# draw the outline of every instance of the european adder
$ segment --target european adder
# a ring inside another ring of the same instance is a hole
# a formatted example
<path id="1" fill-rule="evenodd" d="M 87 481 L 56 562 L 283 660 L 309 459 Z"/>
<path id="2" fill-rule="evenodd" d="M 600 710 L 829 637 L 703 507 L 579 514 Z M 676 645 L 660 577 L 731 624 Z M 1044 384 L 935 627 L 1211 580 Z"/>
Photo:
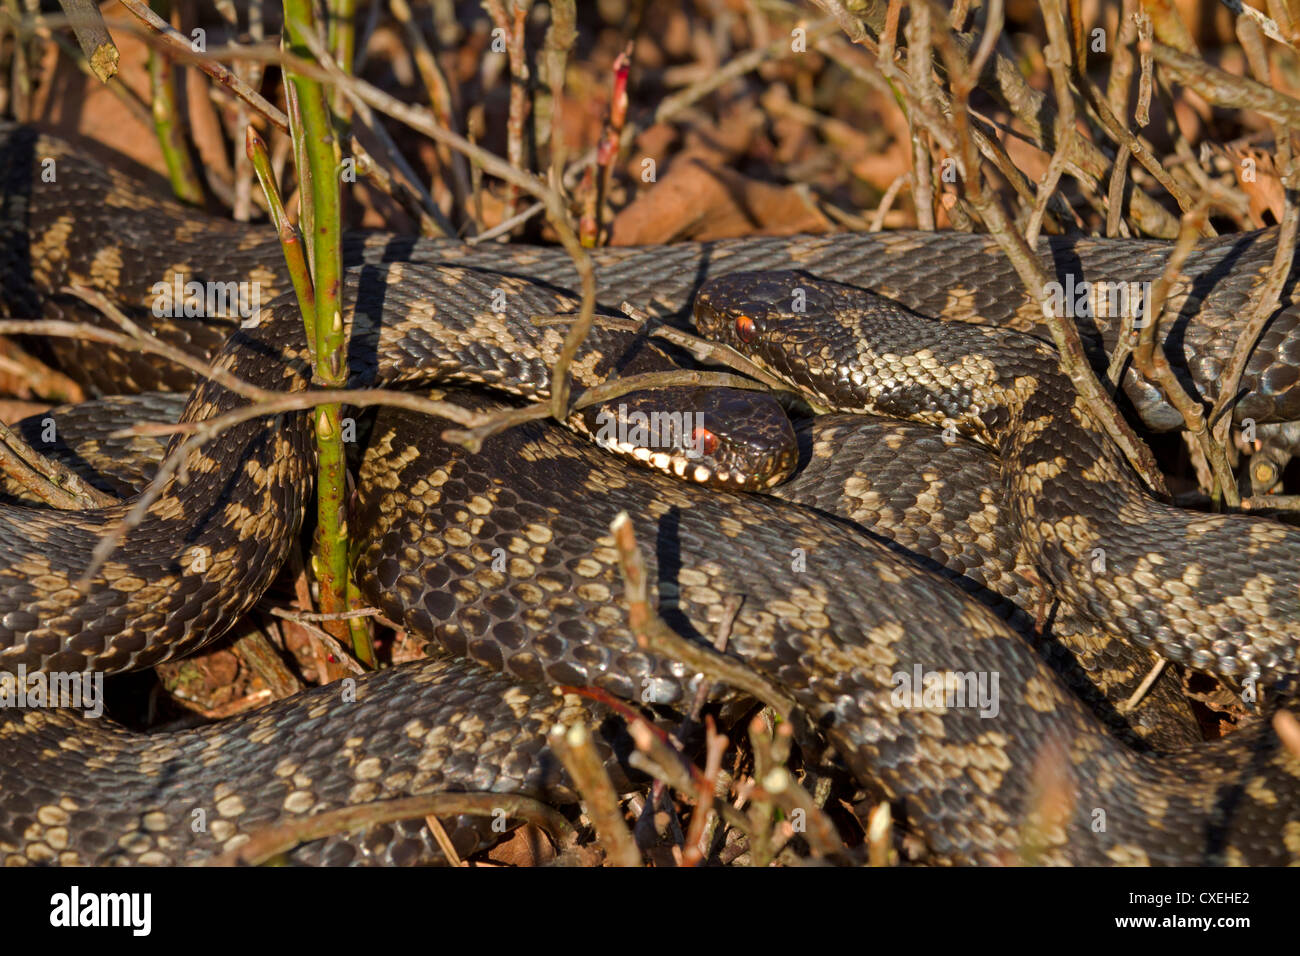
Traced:
<path id="1" fill-rule="evenodd" d="M 648 688 L 661 703 L 679 698 L 692 676 L 639 650 L 624 626 L 607 523 L 619 509 L 632 514 L 665 618 L 690 635 L 710 636 L 729 592 L 746 595 L 728 650 L 789 692 L 861 780 L 895 800 L 940 862 L 1015 860 L 1028 846 L 1041 862 L 1274 863 L 1300 859 L 1299 763 L 1262 724 L 1174 757 L 1134 752 L 1108 733 L 1014 630 L 984 606 L 859 534 L 788 503 L 700 488 L 624 467 L 552 426 L 532 425 L 492 438 L 478 456 L 441 445 L 436 422 L 394 411 L 379 420 L 364 469 L 358 571 L 369 596 L 434 641 L 523 679 L 596 684 L 638 700 Z M 136 741 L 66 713 L 4 713 L 0 747 L 33 756 L 21 774 L 10 761 L 0 776 L 0 847 L 11 861 L 191 860 L 237 845 L 253 826 L 351 801 L 466 784 L 466 776 L 438 776 L 474 749 L 458 750 L 454 727 L 538 712 L 537 696 L 471 695 L 451 714 L 431 693 L 444 674 L 434 665 L 411 665 L 361 681 L 359 697 L 378 706 L 347 710 L 328 687 L 216 728 Z M 212 450 L 192 453 L 186 486 L 172 482 L 82 598 L 70 586 L 113 513 L 26 515 L 23 532 L 0 538 L 0 638 L 10 648 L 5 661 L 66 669 L 142 666 L 209 641 L 262 594 L 296 532 L 308 486 L 310 454 L 303 415 L 289 412 L 273 429 L 256 420 L 231 429 Z M 354 381 L 414 385 L 455 372 L 471 382 L 491 379 L 475 350 L 483 337 L 486 292 L 517 280 L 469 269 L 459 281 L 481 283 L 465 317 L 421 313 L 418 290 L 400 265 L 360 267 L 348 295 Z M 78 247 L 95 233 L 13 169 L 32 171 L 20 158 L 5 173 L 5 284 L 32 308 L 60 308 L 47 299 L 63 282 L 101 277 L 130 301 L 132 259 L 110 241 Z M 257 327 L 233 334 L 218 362 L 263 387 L 290 391 L 306 384 L 295 305 L 282 299 Z M 931 243 L 941 257 L 963 248 L 948 236 L 781 240 L 687 248 L 679 253 L 721 269 L 792 263 L 816 270 L 859 243 Z M 996 717 L 965 709 L 899 705 L 895 676 L 918 667 L 1001 677 Z M 160 203 L 99 192 L 99 199 L 142 211 L 150 226 L 134 235 L 164 244 L 173 267 L 215 240 L 187 219 L 158 230 Z M 1290 416 L 1287 365 L 1265 347 L 1257 374 L 1259 415 Z M 342 715 L 355 752 L 340 763 L 319 762 L 326 744 L 292 732 L 304 713 L 326 723 Z M 1293 664 L 1289 641 L 1278 640 L 1249 656 L 1238 642 L 1203 657 L 1231 674 L 1252 663 Z M 548 279 L 545 252 L 477 249 L 466 260 Z M 1035 792 L 1050 771 L 1069 778 L 1075 798 L 1062 819 L 1036 819 Z M 620 264 L 655 281 L 672 268 L 669 251 L 608 254 L 605 282 Z M 184 416 L 195 421 L 243 403 L 222 387 L 205 382 L 192 395 Z M 430 340 L 460 349 L 452 366 L 417 369 L 409 345 Z M 218 833 L 179 835 L 186 811 L 199 805 L 226 824 Z M 1258 238 L 1204 251 L 1209 274 L 1243 255 Z M 96 183 L 76 182 L 68 210 L 90 211 Z M 873 263 L 917 261 L 877 244 L 865 254 Z M 73 778 L 59 755 L 78 750 L 92 773 Z M 113 798 L 127 809 L 103 825 L 90 808 Z M 906 297 L 904 289 L 830 270 L 828 274 Z M 187 571 L 194 547 L 208 548 L 204 573 Z M 234 778 L 219 765 L 225 751 L 244 754 Z M 470 333 L 445 338 L 447 321 L 469 322 Z M 254 237 L 231 234 L 231 249 L 254 250 Z M 1013 285 L 1003 285 L 1000 306 L 1015 315 Z M 504 572 L 494 569 L 491 544 L 507 553 Z M 481 781 L 511 790 L 521 774 Z M 699 276 L 687 269 L 679 283 L 689 293 Z M 982 267 L 996 262 L 980 239 Z M 1238 287 L 1249 271 L 1220 277 Z M 520 787 L 544 791 L 536 775 Z"/>

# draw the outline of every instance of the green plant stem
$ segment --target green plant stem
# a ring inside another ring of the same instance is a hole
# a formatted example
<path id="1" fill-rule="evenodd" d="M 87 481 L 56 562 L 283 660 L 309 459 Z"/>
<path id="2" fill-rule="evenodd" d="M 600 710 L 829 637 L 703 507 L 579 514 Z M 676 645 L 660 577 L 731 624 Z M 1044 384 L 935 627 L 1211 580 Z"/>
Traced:
<path id="1" fill-rule="evenodd" d="M 306 260 L 300 231 L 288 219 L 273 171 L 267 144 L 250 124 L 246 129 L 246 152 L 252 164 L 267 201 L 270 216 L 279 236 L 286 262 L 305 325 L 314 362 L 316 354 L 314 321 L 316 305 L 311 273 Z"/>
<path id="2" fill-rule="evenodd" d="M 304 314 L 304 322 L 312 321 L 316 348 L 314 378 L 325 388 L 338 388 L 346 384 L 346 341 L 342 319 L 341 202 L 339 178 L 340 150 L 322 84 L 316 80 L 292 71 L 289 75 L 295 101 L 289 117 L 304 163 L 298 167 L 304 210 L 310 202 L 311 262 L 315 298 L 313 315 Z M 317 407 L 313 421 L 317 443 L 317 527 L 312 565 L 320 587 L 320 608 L 329 615 L 347 610 L 348 552 L 346 517 L 346 463 L 342 439 L 341 406 L 333 404 Z M 305 35 L 317 29 L 310 0 L 285 0 L 285 18 L 289 50 L 300 57 L 311 55 Z M 358 659 L 373 667 L 376 659 L 364 623 L 354 628 L 338 620 L 323 622 L 338 640 L 350 632 Z"/>
<path id="3" fill-rule="evenodd" d="M 356 0 L 329 0 L 328 46 L 341 69 L 348 74 L 352 73 L 355 53 L 356 35 L 355 26 Z M 348 100 L 344 92 L 335 86 L 333 93 L 333 101 L 332 105 L 334 112 L 341 116 L 347 116 Z"/>
<path id="4" fill-rule="evenodd" d="M 167 169 L 174 195 L 183 202 L 197 205 L 203 202 L 202 190 L 180 132 L 174 82 L 171 62 L 157 50 L 150 50 L 149 67 L 152 104 L 151 111 L 153 123 Z M 170 14 L 170 3 L 166 0 L 155 0 L 152 7 L 158 15 L 165 18 Z"/>

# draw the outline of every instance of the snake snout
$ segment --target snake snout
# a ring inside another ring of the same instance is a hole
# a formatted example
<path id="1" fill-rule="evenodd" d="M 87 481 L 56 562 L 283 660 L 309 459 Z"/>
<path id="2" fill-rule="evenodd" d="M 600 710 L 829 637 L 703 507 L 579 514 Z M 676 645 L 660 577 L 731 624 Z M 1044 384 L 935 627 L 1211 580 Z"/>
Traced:
<path id="1" fill-rule="evenodd" d="M 777 331 L 789 332 L 791 323 L 802 326 L 808 313 L 825 311 L 821 283 L 802 272 L 788 271 L 738 272 L 711 279 L 702 285 L 695 298 L 694 319 L 697 328 L 703 336 L 731 345 L 747 355 L 761 350 Z"/>
<path id="2" fill-rule="evenodd" d="M 583 425 L 597 444 L 628 460 L 697 484 L 732 490 L 760 490 L 780 483 L 792 473 L 797 462 L 797 445 L 792 426 L 778 402 L 771 396 L 758 391 L 722 388 L 682 386 L 638 391 L 590 408 L 583 413 Z"/>

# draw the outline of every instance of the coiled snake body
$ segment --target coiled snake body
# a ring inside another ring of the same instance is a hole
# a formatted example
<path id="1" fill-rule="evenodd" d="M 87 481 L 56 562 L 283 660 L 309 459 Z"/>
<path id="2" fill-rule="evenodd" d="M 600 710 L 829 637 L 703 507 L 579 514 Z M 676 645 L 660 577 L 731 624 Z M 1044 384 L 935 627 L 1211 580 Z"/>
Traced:
<path id="1" fill-rule="evenodd" d="M 379 419 L 363 471 L 357 570 L 366 595 L 417 633 L 522 680 L 599 685 L 627 697 L 673 702 L 692 675 L 639 649 L 624 624 L 608 522 L 622 509 L 633 517 L 665 620 L 688 635 L 707 640 L 720 620 L 726 594 L 745 595 L 728 650 L 789 692 L 861 780 L 894 799 L 940 862 L 994 862 L 1018 859 L 1031 829 L 1036 859 L 1046 862 L 1139 863 L 1285 862 L 1300 858 L 1300 763 L 1263 724 L 1176 756 L 1136 753 L 1109 734 L 1014 631 L 985 607 L 865 538 L 797 506 L 700 488 L 623 467 L 550 425 L 531 425 L 491 438 L 477 456 L 441 444 L 437 424 L 404 411 Z M 552 719 L 541 696 L 488 683 L 447 706 L 433 692 L 473 674 L 467 665 L 410 665 L 360 681 L 361 708 L 348 712 L 327 687 L 226 725 L 136 741 L 66 713 L 0 713 L 0 749 L 32 762 L 0 771 L 0 849 L 11 862 L 177 861 L 237 847 L 258 824 L 369 799 L 446 787 L 553 792 L 554 764 L 529 765 L 518 753 L 539 753 L 536 735 L 504 733 L 460 750 L 455 729 Z M 275 573 L 301 518 L 310 459 L 304 417 L 288 412 L 273 428 L 255 420 L 232 428 L 211 451 L 191 452 L 186 486 L 173 481 L 103 568 L 84 599 L 73 586 L 91 547 L 116 515 L 7 514 L 0 535 L 0 642 L 4 664 L 70 670 L 143 666 L 207 642 L 257 599 Z M 545 384 L 546 353 L 494 374 L 482 358 L 487 294 L 511 279 L 472 270 L 457 275 L 472 314 L 467 318 L 422 308 L 417 270 L 398 265 L 356 271 L 348 295 L 354 382 L 414 383 L 455 374 L 528 392 Z M 1230 674 L 1294 669 L 1293 626 L 1270 616 L 1289 607 L 1271 590 L 1262 604 L 1244 584 L 1243 632 L 1202 637 L 1151 631 L 1163 650 Z M 218 364 L 263 387 L 291 391 L 306 384 L 294 303 L 283 301 L 225 345 Z M 985 711 L 899 702 L 896 675 L 915 669 L 998 677 L 1000 692 Z M 9 275 L 26 260 L 25 280 L 75 268 L 74 237 L 67 228 L 58 248 L 47 230 L 6 259 Z M 1040 818 L 1034 798 L 1045 765 L 1068 779 L 1073 799 L 1063 816 Z M 185 418 L 195 422 L 243 402 L 216 383 L 203 383 L 186 406 Z M 357 743 L 338 760 L 323 759 L 329 744 L 292 731 L 304 714 Z M 909 399 L 956 420 L 970 403 L 916 387 Z M 175 833 L 194 806 L 208 807 L 223 826 L 197 837 Z M 1266 362 L 1262 401 L 1285 418 L 1287 387 Z M 412 353 L 442 349 L 456 357 L 432 369 L 416 369 Z M 91 808 L 114 785 L 119 813 L 104 819 Z M 531 253 L 486 251 L 529 273 Z M 90 754 L 76 780 L 60 754 Z M 478 777 L 464 765 L 475 748 L 487 757 Z M 1267 531 L 1246 535 L 1262 548 L 1286 537 Z M 1109 469 L 1114 454 L 1097 447 L 1088 458 Z M 568 310 L 516 302 L 524 315 Z M 195 546 L 207 549 L 202 574 L 188 559 Z M 240 754 L 237 774 L 212 755 Z M 24 216 L 45 200 L 35 191 L 21 204 Z M 783 245 L 786 260 L 818 241 Z M 421 855 L 408 838 L 399 860 Z M 494 547 L 507 554 L 504 571 L 494 566 Z M 1036 384 L 1023 386 L 1027 405 L 1040 393 Z M 962 364 L 958 355 L 938 359 L 942 369 Z M 906 355 L 936 346 L 910 341 Z"/>
<path id="2" fill-rule="evenodd" d="M 174 279 L 258 282 L 263 303 L 290 290 L 275 232 L 208 215 L 141 190 L 138 180 L 87 158 L 83 149 L 0 120 L 0 293 L 10 314 L 91 317 L 74 299 L 54 293 L 74 281 L 105 289 L 124 302 L 151 306 L 157 282 L 171 288 Z M 705 278 L 739 271 L 797 269 L 882 294 L 921 315 L 1021 330 L 1050 341 L 1040 311 L 991 237 L 899 231 L 677 243 L 643 248 L 592 249 L 600 304 L 616 311 L 625 300 L 655 316 L 686 318 L 695 292 Z M 1193 394 L 1211 402 L 1245 325 L 1245 306 L 1275 256 L 1276 229 L 1203 240 L 1189 256 L 1170 290 L 1159 335 L 1170 365 Z M 1079 327 L 1094 365 L 1104 371 L 1120 331 L 1121 316 L 1084 293 L 1088 290 L 1142 289 L 1160 278 L 1173 246 L 1169 242 L 1063 237 L 1042 240 L 1037 251 Z M 571 259 L 560 248 L 464 244 L 381 234 L 345 236 L 344 257 L 352 263 L 393 261 L 461 265 L 576 290 L 578 282 Z M 1244 372 L 1233 416 L 1260 424 L 1300 421 L 1300 293 L 1292 277 Z M 55 341 L 71 372 L 114 392 L 166 388 L 183 379 L 174 370 L 134 364 L 97 346 Z M 194 350 L 214 354 L 239 316 L 210 315 L 177 323 L 149 323 Z M 1159 431 L 1182 428 L 1182 417 L 1131 369 L 1123 385 L 1145 425 Z M 49 161 L 57 171 L 57 183 L 41 182 Z"/>
<path id="3" fill-rule="evenodd" d="M 879 296 L 790 272 L 729 275 L 707 283 L 696 300 L 696 318 L 702 332 L 733 344 L 785 380 L 838 409 L 902 417 L 962 430 L 996 450 L 1003 464 L 1004 488 L 1035 565 L 1047 573 L 1061 594 L 1100 625 L 1112 627 L 1169 658 L 1231 677 L 1295 674 L 1300 635 L 1300 531 L 1255 517 L 1195 514 L 1153 500 L 1063 374 L 1051 349 L 1008 331 L 935 322 L 907 314 Z"/>
<path id="4" fill-rule="evenodd" d="M 791 692 L 862 780 L 873 780 L 915 820 L 936 858 L 950 862 L 1009 862 L 1023 849 L 1035 776 L 1058 745 L 1059 767 L 1077 790 L 1068 820 L 1046 826 L 1044 862 L 1135 863 L 1282 861 L 1294 854 L 1300 761 L 1259 728 L 1172 758 L 1136 754 L 1105 732 L 1029 647 L 987 610 L 855 534 L 759 498 L 705 493 L 654 476 L 629 473 L 552 429 L 524 428 L 497 437 L 492 454 L 473 456 L 448 448 L 434 456 L 402 453 L 427 439 L 427 425 L 405 412 L 386 413 L 363 471 L 363 485 L 377 490 L 362 506 L 360 581 L 369 598 L 446 646 L 525 679 L 590 682 L 641 695 L 643 669 L 613 675 L 601 665 L 632 638 L 605 599 L 620 587 L 608 523 L 621 508 L 632 516 L 664 618 L 678 630 L 708 638 L 723 615 L 721 597 L 731 592 L 749 595 L 734 624 L 729 649 Z M 930 709 L 897 705 L 895 674 L 929 669 L 1000 676 L 1000 713 L 986 718 L 975 708 Z M 506 587 L 484 587 L 492 560 L 477 541 L 495 541 L 522 556 Z M 390 560 L 416 540 L 438 553 L 433 577 Z M 595 495 L 578 510 L 548 500 L 547 488 L 610 487 L 618 494 Z M 464 507 L 462 494 L 485 501 L 482 514 Z M 795 548 L 807 557 L 803 572 L 790 567 Z M 1099 808 L 1109 821 L 1103 833 L 1092 829 Z M 567 658 L 576 640 L 584 643 L 576 661 Z M 1256 804 L 1252 791 L 1279 797 Z M 579 556 L 569 551 L 578 540 L 588 542 Z"/>

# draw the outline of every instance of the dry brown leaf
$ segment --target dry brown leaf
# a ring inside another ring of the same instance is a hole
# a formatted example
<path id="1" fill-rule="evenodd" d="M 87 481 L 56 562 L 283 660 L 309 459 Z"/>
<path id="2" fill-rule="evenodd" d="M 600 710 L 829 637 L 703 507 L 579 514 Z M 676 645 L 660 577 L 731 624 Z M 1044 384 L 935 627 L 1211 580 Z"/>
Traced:
<path id="1" fill-rule="evenodd" d="M 779 186 L 754 180 L 727 169 L 712 169 L 696 159 L 684 163 L 676 162 L 658 184 L 618 214 L 611 227 L 610 245 L 631 245 L 728 238 L 758 234 L 779 235 L 827 231 L 832 225 L 820 212 L 810 206 L 794 187 Z"/>
<path id="2" fill-rule="evenodd" d="M 1280 222 L 1285 208 L 1285 190 L 1282 184 L 1270 150 L 1244 142 L 1235 142 L 1224 145 L 1221 149 L 1230 162 L 1233 173 L 1241 190 L 1248 197 L 1250 217 L 1256 226 L 1261 227 Z M 1267 211 L 1273 215 L 1271 223 L 1262 216 Z"/>
<path id="3" fill-rule="evenodd" d="M 506 839 L 492 848 L 487 854 L 488 859 L 495 863 L 513 866 L 539 866 L 553 861 L 556 855 L 551 843 L 542 831 L 530 825 L 526 825 L 517 829 Z"/>
<path id="4" fill-rule="evenodd" d="M 51 406 L 47 403 L 5 399 L 0 399 L 0 423 L 12 425 L 25 418 L 48 410 Z M 1 391 L 4 386 L 0 386 Z"/>

